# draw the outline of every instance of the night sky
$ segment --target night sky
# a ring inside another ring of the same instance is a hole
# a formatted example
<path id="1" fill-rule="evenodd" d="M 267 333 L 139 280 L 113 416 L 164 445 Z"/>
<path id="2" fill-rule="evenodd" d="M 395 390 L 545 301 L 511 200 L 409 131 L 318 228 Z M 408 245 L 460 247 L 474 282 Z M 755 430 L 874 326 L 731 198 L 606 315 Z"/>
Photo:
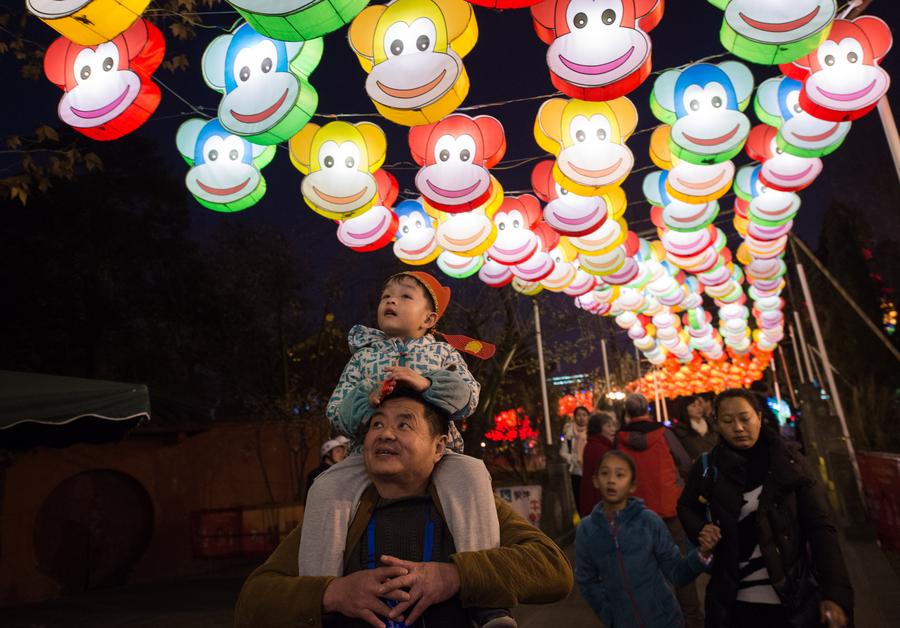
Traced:
<path id="1" fill-rule="evenodd" d="M 351 285 L 344 286 L 351 300 L 347 309 L 363 308 L 365 286 L 399 265 L 389 247 L 373 253 L 359 254 L 346 249 L 336 240 L 334 224 L 309 210 L 299 195 L 301 175 L 291 164 L 284 147 L 263 171 L 269 189 L 260 204 L 238 214 L 221 214 L 204 209 L 188 195 L 193 236 L 204 240 L 222 224 L 262 225 L 285 233 L 314 264 L 309 281 L 316 294 L 325 294 L 328 268 L 346 264 L 360 270 Z M 825 169 L 812 186 L 800 194 L 803 202 L 794 230 L 815 249 L 825 210 L 834 199 L 859 211 L 878 238 L 897 239 L 900 234 L 900 190 L 877 111 L 856 122 L 842 148 L 824 159 Z M 475 7 L 480 36 L 474 50 L 464 59 L 472 87 L 462 107 L 509 99 L 553 94 L 545 61 L 546 47 L 535 35 L 529 10 L 494 11 Z M 378 116 L 363 89 L 366 75 L 346 41 L 346 28 L 326 36 L 324 58 L 310 79 L 318 93 L 320 113 L 364 112 L 369 120 L 379 123 L 388 135 L 387 165 L 406 161 L 404 168 L 388 168 L 397 178 L 402 190 L 412 190 L 414 173 L 406 140 L 407 130 Z M 723 13 L 703 0 L 670 0 L 661 24 L 651 32 L 654 72 L 724 52 L 717 37 Z M 0 71 L 7 96 L 0 100 L 2 135 L 31 133 L 39 123 L 58 125 L 56 108 L 61 92 L 42 77 L 38 82 L 22 79 L 14 61 L 7 55 L 0 57 Z M 161 69 L 154 75 L 193 105 L 214 109 L 220 97 L 203 83 L 199 61 L 205 46 L 235 20 L 236 14 L 219 14 L 231 7 L 223 3 L 204 16 L 206 24 L 217 28 L 200 29 L 192 42 L 175 41 L 167 32 L 168 54 L 187 52 L 191 65 L 187 71 L 173 74 Z M 542 99 L 467 112 L 496 116 L 505 126 L 508 146 L 505 161 L 541 155 L 532 133 L 534 118 Z M 179 179 L 187 170 L 173 142 L 178 125 L 192 115 L 187 106 L 164 88 L 162 104 L 152 118 L 137 133 L 154 138 Z M 625 216 L 631 228 L 639 232 L 652 228 L 640 188 L 644 172 L 631 176 L 624 186 L 631 204 Z M 629 96 L 639 110 L 638 131 L 659 124 L 650 112 L 648 102 L 654 75 Z M 506 190 L 528 189 L 532 164 L 493 171 Z M 889 93 L 895 112 L 900 110 L 897 81 L 900 71 L 900 50 L 895 46 L 882 65 L 896 80 Z M 894 28 L 900 23 L 900 8 L 891 0 L 874 1 L 867 12 L 883 18 Z M 646 151 L 650 133 L 642 133 L 627 142 L 636 157 L 635 170 L 651 164 Z M 34 19 L 27 33 L 40 44 L 49 45 L 57 33 Z M 758 83 L 779 73 L 777 68 L 749 64 Z M 730 235 L 734 234 L 730 216 L 718 218 L 717 225 Z M 722 199 L 722 211 L 730 210 L 733 197 Z M 743 153 L 735 159 L 737 167 L 750 161 Z M 317 116 L 314 120 L 323 125 L 327 120 Z M 756 123 L 751 104 L 748 115 Z M 135 155 L 136 168 L 143 157 Z M 732 237 L 732 250 L 739 243 Z M 445 278 L 453 286 L 460 282 Z"/>

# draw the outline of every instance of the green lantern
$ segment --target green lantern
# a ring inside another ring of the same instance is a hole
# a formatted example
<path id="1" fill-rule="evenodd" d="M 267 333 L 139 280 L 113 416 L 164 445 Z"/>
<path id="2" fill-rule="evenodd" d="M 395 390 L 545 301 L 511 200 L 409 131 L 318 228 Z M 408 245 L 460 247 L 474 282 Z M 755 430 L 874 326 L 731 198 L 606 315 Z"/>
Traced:
<path id="1" fill-rule="evenodd" d="M 320 37 L 337 30 L 351 21 L 368 4 L 368 0 L 227 0 L 257 32 L 268 38 L 285 41 L 304 41 Z"/>

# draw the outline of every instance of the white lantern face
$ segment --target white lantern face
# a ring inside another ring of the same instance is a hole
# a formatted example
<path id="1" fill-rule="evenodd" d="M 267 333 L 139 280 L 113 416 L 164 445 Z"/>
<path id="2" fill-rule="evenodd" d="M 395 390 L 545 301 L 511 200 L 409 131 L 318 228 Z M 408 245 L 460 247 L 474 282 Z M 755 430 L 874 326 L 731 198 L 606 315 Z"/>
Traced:
<path id="1" fill-rule="evenodd" d="M 398 224 L 397 239 L 393 246 L 394 254 L 403 261 L 418 262 L 433 256 L 437 249 L 437 243 L 435 237 L 434 220 L 422 209 L 418 209 L 401 213 L 398 205 L 399 224 Z"/>
<path id="2" fill-rule="evenodd" d="M 570 242 L 579 252 L 590 255 L 597 254 L 616 246 L 624 239 L 624 233 L 627 228 L 623 220 L 607 220 L 599 227 L 594 231 L 584 236 L 574 238 L 570 238 Z"/>
<path id="3" fill-rule="evenodd" d="M 532 256 L 540 245 L 537 235 L 530 228 L 526 219 L 519 210 L 514 209 L 508 212 L 498 211 L 494 216 L 493 221 L 497 229 L 497 237 L 488 252 L 492 259 L 500 264 L 513 265 L 523 262 Z"/>
<path id="4" fill-rule="evenodd" d="M 674 199 L 669 199 L 662 212 L 663 221 L 667 228 L 678 231 L 692 231 L 703 228 L 715 220 L 719 212 L 719 206 L 717 201 L 712 201 L 700 204 L 687 203 Z"/>
<path id="5" fill-rule="evenodd" d="M 725 10 L 725 18 L 729 26 L 740 35 L 752 41 L 768 44 L 786 44 L 810 37 L 826 28 L 835 17 L 836 7 L 834 0 L 792 0 L 788 3 L 781 0 L 731 0 Z"/>
<path id="6" fill-rule="evenodd" d="M 794 191 L 803 189 L 812 183 L 822 171 L 823 165 L 821 159 L 800 157 L 785 152 L 777 146 L 777 141 L 773 137 L 767 150 L 771 156 L 761 164 L 760 178 L 764 183 L 781 191 Z"/>
<path id="7" fill-rule="evenodd" d="M 804 86 L 804 94 L 814 104 L 825 109 L 841 112 L 850 112 L 867 109 L 875 104 L 886 92 L 890 82 L 888 74 L 865 53 L 860 42 L 855 37 L 845 37 L 838 42 L 830 39 L 822 43 L 815 53 L 816 62 L 818 66 L 806 79 Z"/>
<path id="8" fill-rule="evenodd" d="M 209 135 L 199 149 L 200 160 L 196 161 L 194 167 L 188 172 L 186 183 L 188 190 L 195 196 L 211 203 L 223 204 L 232 203 L 246 196 L 255 190 L 261 179 L 260 173 L 252 164 L 251 146 L 248 141 L 231 134 L 225 135 Z"/>
<path id="9" fill-rule="evenodd" d="M 554 230 L 566 235 L 579 235 L 590 233 L 601 226 L 606 221 L 608 214 L 608 209 L 605 196 L 582 196 L 570 192 L 554 181 L 555 197 L 544 207 L 544 219 Z"/>
<path id="10" fill-rule="evenodd" d="M 552 72 L 567 82 L 580 86 L 595 87 L 607 85 L 618 81 L 639 70 L 645 63 L 650 54 L 651 46 L 650 40 L 646 33 L 633 25 L 622 25 L 624 9 L 622 0 L 572 0 L 568 5 L 565 15 L 567 33 L 558 36 L 549 47 L 547 54 L 547 63 Z M 561 25 L 557 25 L 557 32 L 561 31 Z"/>
<path id="11" fill-rule="evenodd" d="M 785 91 L 779 96 L 782 100 L 781 107 L 783 122 L 780 128 L 780 132 L 785 141 L 801 150 L 825 153 L 829 152 L 843 141 L 850 130 L 851 122 L 836 122 L 821 120 L 802 110 L 799 102 L 801 89 L 801 83 L 785 78 L 782 82 L 789 82 L 797 87 Z"/>
<path id="12" fill-rule="evenodd" d="M 371 204 L 377 192 L 377 185 L 374 177 L 368 170 L 368 164 L 364 161 L 359 145 L 352 141 L 337 142 L 329 139 L 321 145 L 317 155 L 313 156 L 315 162 L 301 184 L 301 193 L 315 205 L 337 215 L 351 215 L 361 208 Z"/>
<path id="13" fill-rule="evenodd" d="M 667 191 L 689 197 L 703 198 L 708 197 L 718 198 L 726 192 L 731 183 L 735 169 L 732 161 L 726 161 L 721 163 L 709 165 L 702 165 L 685 162 L 680 162 L 672 168 L 666 180 Z"/>
<path id="14" fill-rule="evenodd" d="M 458 255 L 449 251 L 444 251 L 438 257 L 436 262 L 441 271 L 448 276 L 459 279 L 467 278 L 479 271 L 485 261 L 482 256 L 467 257 Z"/>
<path id="15" fill-rule="evenodd" d="M 388 238 L 393 222 L 393 212 L 384 206 L 376 205 L 360 215 L 340 221 L 337 232 L 338 239 L 343 245 L 355 250 L 367 249 Z"/>
<path id="16" fill-rule="evenodd" d="M 597 278 L 585 272 L 578 267 L 578 263 L 574 262 L 576 269 L 576 275 L 573 281 L 564 289 L 564 293 L 569 296 L 576 297 L 580 297 L 593 291 L 597 283 Z"/>
<path id="17" fill-rule="evenodd" d="M 678 145 L 696 154 L 713 156 L 719 154 L 731 152 L 739 148 L 745 140 L 750 129 L 750 121 L 738 108 L 738 103 L 734 102 L 734 91 L 729 84 L 729 90 L 721 82 L 711 81 L 704 85 L 696 84 L 688 85 L 684 90 L 681 103 L 684 113 L 675 123 L 672 128 L 672 140 Z"/>
<path id="18" fill-rule="evenodd" d="M 464 255 L 481 255 L 496 237 L 496 230 L 490 219 L 485 216 L 483 212 L 475 211 L 470 211 L 457 214 L 443 214 L 439 222 L 436 235 L 438 245 L 449 251 Z"/>
<path id="19" fill-rule="evenodd" d="M 139 94 L 142 82 L 136 73 L 128 69 L 120 69 L 120 50 L 114 42 L 107 42 L 92 48 L 84 48 L 77 55 L 72 67 L 74 72 L 75 86 L 65 92 L 59 104 L 58 113 L 62 121 L 76 128 L 87 128 L 98 127 L 116 118 L 132 105 Z"/>
<path id="20" fill-rule="evenodd" d="M 767 186 L 754 175 L 752 189 L 753 195 L 748 212 L 751 222 L 755 218 L 765 222 L 778 223 L 791 219 L 797 212 L 800 206 L 800 198 L 796 193 L 779 191 Z"/>
<path id="21" fill-rule="evenodd" d="M 498 263 L 491 258 L 489 254 L 484 254 L 484 263 L 478 273 L 479 279 L 488 286 L 495 287 L 500 287 L 506 285 L 514 278 L 510 266 Z"/>
<path id="22" fill-rule="evenodd" d="M 366 90 L 372 100 L 385 106 L 398 109 L 420 109 L 441 99 L 456 85 L 463 70 L 463 61 L 452 48 L 442 51 L 435 51 L 437 31 L 433 20 L 420 16 L 410 24 L 402 21 L 395 22 L 387 28 L 382 43 L 386 59 L 374 66 L 366 81 Z"/>
<path id="23" fill-rule="evenodd" d="M 491 181 L 489 171 L 481 165 L 473 163 L 476 153 L 476 141 L 471 135 L 465 134 L 455 136 L 447 134 L 440 137 L 435 144 L 433 156 L 429 156 L 429 163 L 420 169 L 415 178 L 416 186 L 429 201 L 448 206 L 461 205 L 475 201 L 486 194 L 490 189 Z"/>
<path id="24" fill-rule="evenodd" d="M 562 247 L 557 247 L 549 253 L 554 262 L 554 269 L 548 276 L 541 281 L 542 286 L 547 289 L 556 292 L 561 292 L 570 285 L 575 280 L 577 272 L 576 266 L 570 261 L 570 257 Z"/>
<path id="25" fill-rule="evenodd" d="M 666 251 L 675 255 L 683 257 L 688 257 L 698 255 L 713 244 L 713 237 L 709 229 L 701 229 L 703 230 L 689 232 L 669 231 L 665 232 L 662 237 L 662 242 Z"/>
<path id="26" fill-rule="evenodd" d="M 545 278 L 553 272 L 554 268 L 554 263 L 549 253 L 539 249 L 527 260 L 510 268 L 513 275 L 519 279 L 529 282 L 537 282 Z"/>
<path id="27" fill-rule="evenodd" d="M 633 154 L 624 144 L 612 142 L 613 132 L 611 122 L 603 115 L 596 114 L 589 117 L 582 115 L 574 116 L 569 125 L 568 133 L 573 143 L 563 147 L 557 158 L 557 164 L 561 172 L 570 179 L 581 185 L 599 187 L 613 185 L 628 175 L 634 163 Z"/>

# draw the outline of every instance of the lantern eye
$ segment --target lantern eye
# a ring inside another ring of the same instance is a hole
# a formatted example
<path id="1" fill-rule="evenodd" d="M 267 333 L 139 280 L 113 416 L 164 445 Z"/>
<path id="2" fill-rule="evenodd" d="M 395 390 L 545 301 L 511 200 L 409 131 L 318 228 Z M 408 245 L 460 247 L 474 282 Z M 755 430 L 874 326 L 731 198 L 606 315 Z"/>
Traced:
<path id="1" fill-rule="evenodd" d="M 856 63 L 858 59 L 858 55 L 854 52 L 852 51 L 847 54 L 847 60 L 851 63 Z"/>
<path id="2" fill-rule="evenodd" d="M 576 28 L 580 29 L 584 28 L 587 24 L 588 20 L 586 13 L 580 12 L 575 15 L 573 19 L 573 23 Z"/>
<path id="3" fill-rule="evenodd" d="M 249 80 L 250 76 L 250 68 L 247 66 L 245 66 L 240 69 L 239 74 L 239 79 L 241 82 L 245 82 Z"/>
<path id="4" fill-rule="evenodd" d="M 568 194 L 569 192 L 558 184 L 555 184 L 557 195 L 558 196 L 564 196 Z"/>
<path id="5" fill-rule="evenodd" d="M 329 155 L 328 155 L 324 158 L 323 163 L 326 168 L 330 168 L 334 166 L 334 160 L 333 156 Z"/>
<path id="6" fill-rule="evenodd" d="M 604 141 L 607 139 L 607 135 L 608 135 L 606 130 L 602 128 L 598 128 L 596 133 L 597 137 L 600 141 Z"/>
<path id="7" fill-rule="evenodd" d="M 82 80 L 86 80 L 90 77 L 91 73 L 91 69 L 89 65 L 86 65 L 81 68 L 80 74 L 79 72 L 80 77 Z"/>
<path id="8" fill-rule="evenodd" d="M 430 45 L 430 41 L 427 35 L 420 35 L 416 41 L 416 46 L 418 50 L 423 52 L 428 50 Z"/>
<path id="9" fill-rule="evenodd" d="M 830 67 L 835 65 L 840 52 L 840 45 L 836 42 L 831 40 L 827 40 L 821 44 L 816 52 L 819 63 L 821 67 Z"/>
<path id="10" fill-rule="evenodd" d="M 839 43 L 839 46 L 843 57 L 851 64 L 856 64 L 864 58 L 862 48 L 857 40 L 850 38 L 846 38 Z"/>
<path id="11" fill-rule="evenodd" d="M 448 162 L 456 155 L 461 163 L 470 163 L 476 154 L 476 148 L 474 139 L 468 135 L 463 135 L 456 137 L 449 135 L 443 135 L 436 141 L 434 151 L 435 159 L 440 162 Z"/>
<path id="12" fill-rule="evenodd" d="M 578 130 L 577 130 L 575 134 L 575 138 L 577 142 L 581 142 L 585 141 L 586 137 L 586 134 L 584 130 L 580 129 Z"/>
<path id="13" fill-rule="evenodd" d="M 465 162 L 469 161 L 471 157 L 471 152 L 467 149 L 462 149 L 460 152 L 460 157 L 461 161 Z"/>
<path id="14" fill-rule="evenodd" d="M 601 21 L 606 25 L 612 25 L 616 20 L 616 12 L 612 9 L 607 9 L 602 12 L 601 17 Z"/>
<path id="15" fill-rule="evenodd" d="M 273 66 L 273 61 L 269 56 L 263 59 L 261 65 L 261 69 L 263 73 L 269 73 Z"/>
<path id="16" fill-rule="evenodd" d="M 401 229 L 401 230 L 404 234 L 408 234 L 409 232 L 409 227 L 408 225 L 404 225 Z"/>
<path id="17" fill-rule="evenodd" d="M 391 43 L 389 48 L 392 55 L 396 56 L 400 56 L 402 54 L 404 46 L 403 41 L 399 39 L 394 39 Z"/>
<path id="18" fill-rule="evenodd" d="M 833 66 L 835 62 L 835 57 L 832 55 L 826 55 L 825 58 L 825 64 L 828 66 Z"/>
<path id="19" fill-rule="evenodd" d="M 502 220 L 498 222 L 497 227 L 499 231 L 504 231 L 506 227 L 506 222 Z"/>
<path id="20" fill-rule="evenodd" d="M 723 101 L 721 97 L 717 96 L 713 96 L 711 100 L 711 103 L 714 108 L 721 108 L 723 104 Z"/>
<path id="21" fill-rule="evenodd" d="M 515 220 L 514 218 L 512 225 L 514 229 L 518 229 L 521 227 L 520 222 L 519 220 Z"/>
<path id="22" fill-rule="evenodd" d="M 258 68 L 264 74 L 271 72 L 275 67 L 275 61 L 278 57 L 278 52 L 273 42 L 269 40 L 264 40 L 254 45 L 240 49 L 234 59 L 231 72 L 236 73 L 236 82 L 245 83 L 251 79 L 253 74 L 253 68 Z"/>
<path id="23" fill-rule="evenodd" d="M 112 57 L 106 57 L 102 63 L 102 67 L 104 71 L 108 72 L 113 69 L 114 65 L 114 61 L 113 61 Z"/>
<path id="24" fill-rule="evenodd" d="M 232 149 L 229 153 L 229 159 L 232 161 L 237 161 L 239 157 L 239 153 L 236 149 Z"/>
<path id="25" fill-rule="evenodd" d="M 350 169 L 354 168 L 355 164 L 355 161 L 353 157 L 349 156 L 345 158 L 345 166 Z"/>
<path id="26" fill-rule="evenodd" d="M 450 152 L 446 149 L 444 149 L 440 151 L 439 156 L 440 161 L 445 162 L 449 159 L 450 155 Z"/>
<path id="27" fill-rule="evenodd" d="M 215 149 L 213 149 L 208 152 L 208 161 L 216 161 L 218 157 L 218 151 Z"/>
<path id="28" fill-rule="evenodd" d="M 415 226 L 417 229 L 421 229 L 423 225 L 421 220 L 416 220 L 415 225 Z"/>

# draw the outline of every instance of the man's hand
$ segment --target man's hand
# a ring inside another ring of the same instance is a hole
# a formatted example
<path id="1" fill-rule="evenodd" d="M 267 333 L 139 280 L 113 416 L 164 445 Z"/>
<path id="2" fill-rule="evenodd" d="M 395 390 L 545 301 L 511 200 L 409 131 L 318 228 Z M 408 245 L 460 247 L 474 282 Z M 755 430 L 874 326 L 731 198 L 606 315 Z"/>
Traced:
<path id="1" fill-rule="evenodd" d="M 409 589 L 409 597 L 390 611 L 389 618 L 394 619 L 398 618 L 411 607 L 412 611 L 404 621 L 408 625 L 413 625 L 430 606 L 449 599 L 458 593 L 460 588 L 459 572 L 455 564 L 436 562 L 418 563 L 406 561 L 386 555 L 380 558 L 385 565 L 404 568 L 410 573 L 389 580 L 382 585 L 380 595 L 384 595 L 404 589 Z"/>
<path id="2" fill-rule="evenodd" d="M 428 389 L 431 385 L 431 381 L 407 367 L 393 366 L 385 367 L 389 379 L 397 384 L 421 393 Z"/>
<path id="3" fill-rule="evenodd" d="M 376 615 L 387 617 L 392 610 L 379 598 L 385 598 L 404 603 L 410 599 L 410 595 L 399 588 L 392 588 L 386 592 L 380 592 L 383 582 L 409 575 L 409 570 L 402 566 L 385 566 L 370 570 L 364 570 L 333 580 L 324 591 L 322 602 L 323 613 L 337 612 L 344 616 L 361 619 L 376 628 L 385 628 L 385 624 Z"/>
<path id="4" fill-rule="evenodd" d="M 719 527 L 708 522 L 701 530 L 698 536 L 699 546 L 699 551 L 704 558 L 708 558 L 712 553 L 715 547 L 721 539 L 721 531 Z"/>
<path id="5" fill-rule="evenodd" d="M 847 624 L 847 618 L 843 609 L 838 605 L 832 601 L 828 600 L 823 600 L 820 605 L 821 623 L 830 628 L 845 628 Z"/>

